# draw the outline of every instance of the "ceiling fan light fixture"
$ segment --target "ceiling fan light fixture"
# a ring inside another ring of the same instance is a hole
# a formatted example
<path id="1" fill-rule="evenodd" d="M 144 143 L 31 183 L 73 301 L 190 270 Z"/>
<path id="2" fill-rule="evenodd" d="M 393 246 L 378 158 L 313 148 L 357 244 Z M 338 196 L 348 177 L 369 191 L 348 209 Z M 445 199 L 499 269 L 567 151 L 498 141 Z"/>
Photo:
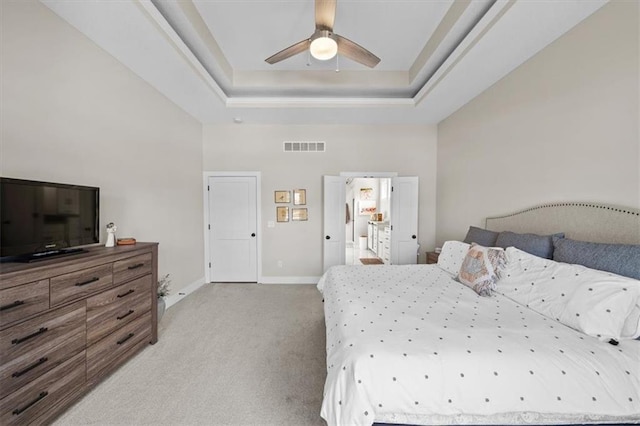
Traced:
<path id="1" fill-rule="evenodd" d="M 274 64 L 304 52 L 308 52 L 308 59 L 312 55 L 315 59 L 326 61 L 336 57 L 336 71 L 339 71 L 338 54 L 373 69 L 380 62 L 379 58 L 363 47 L 352 41 L 333 32 L 337 0 L 315 0 L 315 31 L 311 36 L 288 47 L 265 59 L 267 63 Z M 306 66 L 311 66 L 309 59 Z"/>
<path id="2" fill-rule="evenodd" d="M 309 49 L 312 56 L 319 60 L 328 60 L 336 56 L 338 49 L 337 43 L 332 36 L 331 32 L 324 30 L 315 33 L 312 39 Z"/>

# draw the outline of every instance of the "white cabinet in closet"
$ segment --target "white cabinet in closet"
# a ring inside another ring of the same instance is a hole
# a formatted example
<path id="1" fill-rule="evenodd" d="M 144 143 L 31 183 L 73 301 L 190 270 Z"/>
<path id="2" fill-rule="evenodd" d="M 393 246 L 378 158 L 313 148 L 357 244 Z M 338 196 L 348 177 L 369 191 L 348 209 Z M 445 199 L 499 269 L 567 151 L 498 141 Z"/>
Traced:
<path id="1" fill-rule="evenodd" d="M 384 264 L 391 264 L 390 257 L 390 231 L 391 227 L 389 225 L 385 225 L 382 229 L 378 234 L 378 250 L 377 255 L 383 260 Z"/>
<path id="2" fill-rule="evenodd" d="M 383 245 L 384 241 L 385 228 L 388 227 L 388 222 L 368 221 L 368 249 L 369 249 L 381 258 L 382 258 Z"/>

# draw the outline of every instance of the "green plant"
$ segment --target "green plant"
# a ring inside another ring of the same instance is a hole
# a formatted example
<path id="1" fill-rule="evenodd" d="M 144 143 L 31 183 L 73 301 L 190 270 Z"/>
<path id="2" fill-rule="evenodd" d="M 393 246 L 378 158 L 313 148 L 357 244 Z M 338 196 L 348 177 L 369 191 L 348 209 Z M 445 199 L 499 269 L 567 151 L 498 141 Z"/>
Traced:
<path id="1" fill-rule="evenodd" d="M 169 289 L 171 281 L 170 276 L 170 274 L 166 274 L 158 281 L 157 292 L 158 297 L 164 297 L 169 295 Z"/>

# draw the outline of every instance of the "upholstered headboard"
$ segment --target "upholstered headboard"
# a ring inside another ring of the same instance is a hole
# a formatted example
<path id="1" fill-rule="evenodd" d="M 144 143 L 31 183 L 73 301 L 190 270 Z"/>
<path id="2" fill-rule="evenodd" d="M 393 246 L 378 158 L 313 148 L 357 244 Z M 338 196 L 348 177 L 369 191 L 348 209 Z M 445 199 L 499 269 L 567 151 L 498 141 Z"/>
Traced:
<path id="1" fill-rule="evenodd" d="M 533 233 L 543 235 L 564 232 L 566 237 L 577 240 L 605 243 L 640 244 L 640 209 L 586 202 L 569 202 L 565 203 L 551 203 L 537 206 L 502 216 L 486 218 L 486 229 L 497 231 L 509 231 L 521 233 Z"/>

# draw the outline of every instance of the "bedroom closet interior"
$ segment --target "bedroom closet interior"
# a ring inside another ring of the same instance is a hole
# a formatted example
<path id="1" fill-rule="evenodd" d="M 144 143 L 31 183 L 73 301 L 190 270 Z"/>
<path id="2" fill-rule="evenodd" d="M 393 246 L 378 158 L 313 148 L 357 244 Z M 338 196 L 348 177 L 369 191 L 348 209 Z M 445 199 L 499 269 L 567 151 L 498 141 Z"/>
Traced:
<path id="1" fill-rule="evenodd" d="M 345 264 L 362 264 L 361 259 L 377 259 L 377 262 L 389 264 L 390 260 L 391 247 L 390 243 L 391 183 L 391 178 L 372 178 L 348 177 L 346 181 L 345 256 Z"/>

